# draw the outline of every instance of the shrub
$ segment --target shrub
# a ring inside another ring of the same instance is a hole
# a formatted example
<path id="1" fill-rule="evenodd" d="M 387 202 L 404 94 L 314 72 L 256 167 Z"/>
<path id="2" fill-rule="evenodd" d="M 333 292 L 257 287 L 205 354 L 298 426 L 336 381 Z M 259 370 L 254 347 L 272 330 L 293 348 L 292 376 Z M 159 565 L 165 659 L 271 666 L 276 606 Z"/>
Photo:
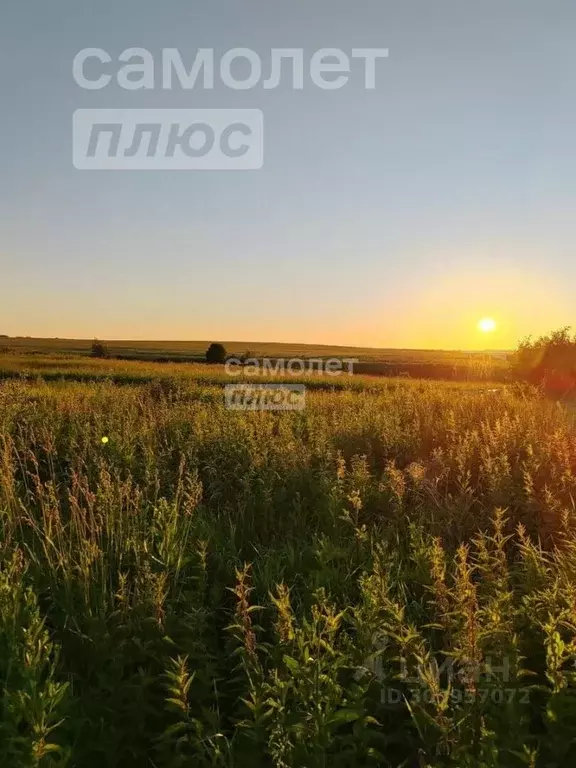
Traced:
<path id="1" fill-rule="evenodd" d="M 576 335 L 572 338 L 570 334 L 570 329 L 566 327 L 533 340 L 529 337 L 521 341 L 512 359 L 512 366 L 518 378 L 536 385 L 540 385 L 552 392 L 566 392 L 576 387 Z"/>
<path id="2" fill-rule="evenodd" d="M 206 353 L 206 362 L 213 364 L 221 364 L 225 362 L 227 354 L 225 347 L 220 343 L 211 343 Z"/>
<path id="3" fill-rule="evenodd" d="M 101 342 L 97 339 L 94 339 L 91 349 L 91 357 L 96 358 L 107 358 L 110 356 L 107 347 Z"/>

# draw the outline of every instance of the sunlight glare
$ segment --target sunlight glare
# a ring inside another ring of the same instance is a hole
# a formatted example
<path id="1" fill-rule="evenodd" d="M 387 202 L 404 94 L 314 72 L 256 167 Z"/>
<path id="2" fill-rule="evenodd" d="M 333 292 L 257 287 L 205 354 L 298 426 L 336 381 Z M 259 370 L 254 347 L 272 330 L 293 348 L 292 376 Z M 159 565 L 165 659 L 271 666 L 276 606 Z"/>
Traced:
<path id="1" fill-rule="evenodd" d="M 477 326 L 479 330 L 483 333 L 487 333 L 494 332 L 496 329 L 497 325 L 494 319 L 489 317 L 485 317 L 479 321 Z"/>

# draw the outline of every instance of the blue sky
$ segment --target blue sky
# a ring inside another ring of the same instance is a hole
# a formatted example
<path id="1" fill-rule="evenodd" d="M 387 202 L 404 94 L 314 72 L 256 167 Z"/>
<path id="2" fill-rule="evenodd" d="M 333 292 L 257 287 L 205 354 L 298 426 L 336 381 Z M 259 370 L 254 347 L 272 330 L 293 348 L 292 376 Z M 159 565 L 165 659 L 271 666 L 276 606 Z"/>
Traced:
<path id="1" fill-rule="evenodd" d="M 120 338 L 257 340 L 385 346 L 464 348 L 510 346 L 518 337 L 576 323 L 575 172 L 576 103 L 574 99 L 576 4 L 571 0 L 376 0 L 353 3 L 340 0 L 200 2 L 133 0 L 47 2 L 35 1 L 5 3 L 0 11 L 0 332 L 17 335 Z M 264 111 L 264 168 L 248 172 L 77 171 L 72 164 L 72 114 L 77 108 L 250 107 Z M 306 62 L 318 48 L 389 48 L 389 59 L 377 62 L 376 90 L 366 90 L 360 64 L 355 64 L 347 86 L 327 92 L 307 81 L 304 91 L 295 91 L 286 75 L 278 89 L 235 91 L 217 82 L 215 89 L 126 91 L 114 83 L 99 91 L 82 90 L 72 78 L 73 57 L 84 47 L 101 47 L 114 58 L 130 46 L 149 48 L 158 63 L 162 47 L 177 48 L 189 63 L 198 48 L 214 48 L 216 61 L 230 47 L 248 47 L 259 53 L 267 76 L 272 48 L 303 48 Z M 475 321 L 486 314 L 498 320 L 498 331 L 488 339 L 477 336 Z"/>

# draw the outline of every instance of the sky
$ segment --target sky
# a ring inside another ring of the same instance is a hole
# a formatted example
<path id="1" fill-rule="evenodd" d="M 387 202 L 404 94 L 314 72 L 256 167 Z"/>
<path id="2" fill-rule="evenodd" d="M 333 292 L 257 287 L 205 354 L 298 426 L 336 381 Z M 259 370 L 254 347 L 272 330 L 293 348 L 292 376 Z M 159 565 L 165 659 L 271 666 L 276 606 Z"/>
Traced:
<path id="1" fill-rule="evenodd" d="M 574 98 L 576 3 L 572 0 L 312 0 L 163 0 L 28 0 L 0 5 L 0 334 L 115 339 L 198 339 L 299 342 L 385 347 L 464 349 L 508 349 L 524 336 L 576 324 L 576 152 L 576 102 Z M 264 115 L 264 165 L 258 170 L 76 170 L 72 160 L 72 115 L 76 109 L 251 108 Z M 305 88 L 295 91 L 288 66 L 278 88 L 230 89 L 217 76 L 214 88 L 127 90 L 114 81 L 100 90 L 84 90 L 74 80 L 72 62 L 85 47 L 105 49 L 113 63 L 85 65 L 88 78 L 119 71 L 118 55 L 130 46 L 149 49 L 159 71 L 162 48 L 176 48 L 190 66 L 199 47 L 213 49 L 216 63 L 231 48 L 251 48 L 262 60 L 263 80 L 270 75 L 273 48 L 302 48 L 305 65 Z M 377 61 L 375 89 L 365 89 L 363 65 L 357 60 L 344 87 L 325 91 L 310 80 L 310 58 L 321 48 L 388 48 L 388 58 Z M 498 329 L 487 336 L 475 328 L 480 317 L 494 317 Z"/>

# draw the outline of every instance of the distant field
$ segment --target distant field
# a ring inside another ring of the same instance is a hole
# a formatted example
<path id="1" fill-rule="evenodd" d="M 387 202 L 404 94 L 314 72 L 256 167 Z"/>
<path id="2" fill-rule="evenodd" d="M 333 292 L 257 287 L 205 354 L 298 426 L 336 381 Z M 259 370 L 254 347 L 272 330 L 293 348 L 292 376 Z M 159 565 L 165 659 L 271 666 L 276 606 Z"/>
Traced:
<path id="1" fill-rule="evenodd" d="M 353 367 L 354 374 L 377 376 L 407 376 L 414 379 L 451 380 L 468 381 L 488 380 L 504 382 L 510 380 L 510 370 L 505 353 L 486 353 L 459 351 L 395 349 L 339 346 L 229 341 L 224 341 L 229 355 L 246 358 L 297 359 L 341 358 L 358 360 Z M 19 373 L 42 372 L 42 376 L 61 377 L 64 368 L 70 370 L 69 377 L 91 377 L 95 361 L 90 358 L 92 340 L 12 338 L 0 338 L 0 378 L 7 378 Z M 140 366 L 159 364 L 164 365 L 203 364 L 209 341 L 104 341 L 115 367 L 108 367 L 109 374 L 115 376 L 122 369 L 121 378 L 133 376 L 138 379 L 149 375 Z M 132 363 L 138 366 L 127 374 L 122 364 Z"/>
<path id="2" fill-rule="evenodd" d="M 257 374 L 245 369 L 231 377 L 223 365 L 209 365 L 202 362 L 174 363 L 160 363 L 153 360 L 101 359 L 69 354 L 0 354 L 0 381 L 14 379 L 27 381 L 95 383 L 102 382 L 123 385 L 151 384 L 164 381 L 179 382 L 178 386 L 194 384 L 205 386 L 222 386 L 227 383 L 243 380 L 304 382 L 311 389 L 335 391 L 347 389 L 358 390 L 377 388 L 384 384 L 384 377 L 371 375 L 371 373 L 350 375 L 330 376 L 317 370 L 296 376 L 271 372 L 263 369 Z M 473 378 L 467 379 L 455 376 L 444 384 L 460 388 L 469 386 L 472 391 L 488 386 L 491 380 L 487 377 L 480 382 Z M 427 365 L 412 365 L 410 369 L 426 369 Z M 414 375 L 412 383 L 416 384 L 421 380 Z M 366 368 L 379 365 L 366 363 Z"/>
<path id="3" fill-rule="evenodd" d="M 464 351 L 404 349 L 362 347 L 240 341 L 221 341 L 229 353 L 257 357 L 301 357 L 305 358 L 324 357 L 354 357 L 364 362 L 417 363 L 425 364 L 442 363 L 459 364 L 485 356 L 495 360 L 503 360 L 505 356 L 501 353 L 488 354 Z M 136 359 L 148 359 L 167 358 L 174 360 L 190 361 L 203 359 L 210 342 L 220 339 L 208 340 L 176 341 L 139 341 L 121 340 L 103 341 L 112 355 Z M 49 339 L 16 337 L 12 338 L 0 338 L 0 350 L 22 353 L 80 355 L 90 354 L 92 339 Z"/>

